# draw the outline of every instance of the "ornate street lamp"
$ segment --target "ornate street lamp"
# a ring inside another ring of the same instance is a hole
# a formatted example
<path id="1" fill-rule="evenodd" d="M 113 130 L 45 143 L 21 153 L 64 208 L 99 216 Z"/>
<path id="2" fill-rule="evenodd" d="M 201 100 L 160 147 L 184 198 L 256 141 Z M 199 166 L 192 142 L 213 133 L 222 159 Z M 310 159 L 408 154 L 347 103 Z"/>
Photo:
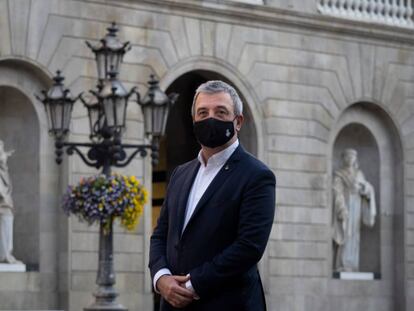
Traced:
<path id="1" fill-rule="evenodd" d="M 106 122 L 106 129 L 114 133 L 120 133 L 125 128 L 127 104 L 131 95 L 136 94 L 135 87 L 128 92 L 117 78 L 117 72 L 112 70 L 109 74 L 109 78 L 103 82 L 98 93 L 92 91 L 101 105 L 102 109 L 103 113 L 102 117 Z"/>
<path id="2" fill-rule="evenodd" d="M 145 131 L 146 135 L 152 135 L 152 137 L 158 139 L 164 134 L 165 130 L 166 122 L 170 107 L 178 98 L 178 94 L 173 93 L 168 96 L 159 88 L 159 84 L 154 75 L 151 75 L 150 78 L 148 91 L 142 100 L 138 100 L 141 106 L 143 111 L 144 119 L 146 120 L 145 125 Z"/>
<path id="3" fill-rule="evenodd" d="M 132 48 L 129 42 L 121 43 L 119 39 L 116 34 L 119 31 L 117 26 L 114 21 L 111 26 L 107 28 L 108 32 L 106 36 L 95 46 L 90 43 L 86 41 L 86 43 L 95 55 L 96 63 L 97 63 L 98 79 L 102 81 L 107 78 L 109 72 L 113 70 L 120 73 L 120 66 L 123 59 L 124 54 Z"/>
<path id="4" fill-rule="evenodd" d="M 69 89 L 65 89 L 63 82 L 64 78 L 59 70 L 58 70 L 55 77 L 53 79 L 54 82 L 52 86 L 47 92 L 43 90 L 42 93 L 44 96 L 43 100 L 36 96 L 38 100 L 43 102 L 46 110 L 47 118 L 48 116 L 49 131 L 56 137 L 62 137 L 66 136 L 69 131 L 70 120 L 73 107 L 73 105 L 76 101 L 81 95 L 76 98 L 72 98 Z"/>
<path id="5" fill-rule="evenodd" d="M 53 85 L 48 91 L 42 91 L 44 98 L 36 97 L 44 104 L 48 118 L 50 133 L 55 137 L 56 157 L 56 163 L 61 164 L 64 149 L 69 156 L 76 152 L 86 165 L 102 169 L 103 174 L 110 176 L 112 166 L 119 167 L 126 167 L 138 153 L 142 158 L 148 154 L 147 149 L 151 150 L 152 162 L 155 166 L 158 160 L 159 137 L 163 135 L 169 110 L 179 96 L 175 94 L 166 95 L 159 87 L 158 82 L 152 74 L 147 93 L 141 100 L 138 92 L 133 88 L 128 92 L 117 78 L 123 56 L 130 47 L 129 42 L 121 43 L 116 35 L 117 28 L 114 22 L 108 29 L 108 33 L 95 48 L 88 41 L 87 44 L 95 54 L 98 72 L 98 80 L 97 89 L 89 91 L 92 98 L 88 101 L 80 93 L 77 98 L 72 98 L 69 90 L 64 87 L 62 74 L 58 70 Z M 111 222 L 109 228 L 101 222 L 100 227 L 99 252 L 99 260 L 97 278 L 96 282 L 98 287 L 94 295 L 96 299 L 92 305 L 84 309 L 85 311 L 96 310 L 127 310 L 116 302 L 117 293 L 113 286 L 115 282 L 115 275 L 113 265 L 113 235 Z M 122 144 L 122 135 L 126 126 L 126 112 L 128 103 L 132 95 L 136 95 L 136 100 L 143 110 L 145 133 L 152 143 L 146 144 Z M 87 109 L 89 121 L 91 142 L 80 143 L 67 141 L 73 105 L 79 97 Z M 125 150 L 131 150 L 129 156 Z M 81 150 L 87 150 L 86 154 Z"/>

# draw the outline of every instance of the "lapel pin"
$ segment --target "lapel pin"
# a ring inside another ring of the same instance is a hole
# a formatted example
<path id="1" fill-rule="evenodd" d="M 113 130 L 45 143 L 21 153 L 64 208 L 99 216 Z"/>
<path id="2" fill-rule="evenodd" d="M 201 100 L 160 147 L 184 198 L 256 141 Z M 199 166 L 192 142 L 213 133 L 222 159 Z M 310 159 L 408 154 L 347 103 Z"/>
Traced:
<path id="1" fill-rule="evenodd" d="M 229 169 L 229 165 L 226 165 L 224 169 L 227 170 Z"/>

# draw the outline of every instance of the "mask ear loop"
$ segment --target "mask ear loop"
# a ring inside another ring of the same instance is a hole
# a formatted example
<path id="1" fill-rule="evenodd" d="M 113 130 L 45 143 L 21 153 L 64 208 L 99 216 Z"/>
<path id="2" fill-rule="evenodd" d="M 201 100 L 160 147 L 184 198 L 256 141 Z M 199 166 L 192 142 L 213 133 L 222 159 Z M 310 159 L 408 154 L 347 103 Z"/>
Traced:
<path id="1" fill-rule="evenodd" d="M 238 129 L 237 130 L 237 126 L 236 124 L 235 131 L 239 132 L 241 129 L 242 128 Z M 236 120 L 239 115 L 236 115 L 234 119 L 232 121 L 233 123 L 235 119 Z"/>

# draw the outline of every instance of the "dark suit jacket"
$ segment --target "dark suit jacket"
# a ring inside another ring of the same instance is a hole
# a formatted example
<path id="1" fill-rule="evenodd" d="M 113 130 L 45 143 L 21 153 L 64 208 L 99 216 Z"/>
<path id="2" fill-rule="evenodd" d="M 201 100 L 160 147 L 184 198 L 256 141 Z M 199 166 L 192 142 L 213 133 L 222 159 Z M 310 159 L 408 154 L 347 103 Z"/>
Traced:
<path id="1" fill-rule="evenodd" d="M 275 176 L 266 166 L 239 146 L 213 180 L 200 200 L 183 233 L 182 230 L 187 202 L 190 190 L 200 165 L 197 159 L 177 167 L 171 177 L 166 197 L 157 225 L 151 238 L 149 265 L 152 277 L 162 268 L 169 268 L 174 275 L 185 275 L 190 273 L 193 287 L 201 299 L 191 303 L 185 310 L 210 311 L 231 310 L 249 310 L 256 311 L 265 310 L 264 295 L 256 264 L 263 254 L 273 224 L 275 205 Z M 176 310 L 164 300 L 161 300 L 161 310 Z"/>

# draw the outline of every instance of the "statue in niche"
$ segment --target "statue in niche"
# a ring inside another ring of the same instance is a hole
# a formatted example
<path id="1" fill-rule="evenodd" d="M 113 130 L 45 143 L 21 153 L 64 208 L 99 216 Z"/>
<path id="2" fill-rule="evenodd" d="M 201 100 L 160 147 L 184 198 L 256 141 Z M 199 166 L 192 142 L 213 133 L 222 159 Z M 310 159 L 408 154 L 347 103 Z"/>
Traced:
<path id="1" fill-rule="evenodd" d="M 375 194 L 373 186 L 366 180 L 363 173 L 359 168 L 357 158 L 357 151 L 353 149 L 345 149 L 342 154 L 342 167 L 334 173 L 333 188 L 333 239 L 335 246 L 334 269 L 338 272 L 355 272 L 359 271 L 360 246 L 360 234 L 361 224 L 371 227 L 375 225 L 376 211 Z"/>
<path id="2" fill-rule="evenodd" d="M 0 263 L 9 263 L 11 264 L 22 263 L 16 260 L 12 254 L 13 246 L 13 202 L 11 194 L 12 190 L 12 187 L 8 171 L 7 160 L 14 152 L 14 150 L 8 151 L 4 151 L 4 143 L 0 139 Z"/>

